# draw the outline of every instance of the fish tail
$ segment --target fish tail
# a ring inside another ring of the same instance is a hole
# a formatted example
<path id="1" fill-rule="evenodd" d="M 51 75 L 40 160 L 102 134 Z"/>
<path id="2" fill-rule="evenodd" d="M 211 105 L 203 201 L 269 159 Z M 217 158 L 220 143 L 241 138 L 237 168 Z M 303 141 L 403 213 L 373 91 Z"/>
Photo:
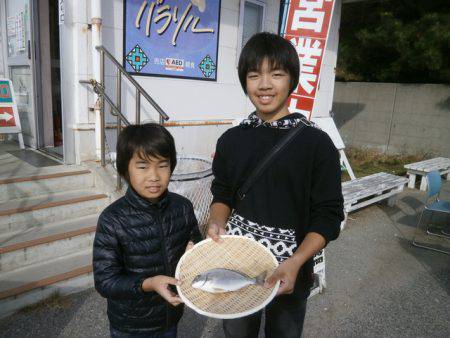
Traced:
<path id="1" fill-rule="evenodd" d="M 263 272 L 256 277 L 255 278 L 255 283 L 256 285 L 260 285 L 260 286 L 264 285 L 267 274 L 267 271 L 265 271 Z"/>

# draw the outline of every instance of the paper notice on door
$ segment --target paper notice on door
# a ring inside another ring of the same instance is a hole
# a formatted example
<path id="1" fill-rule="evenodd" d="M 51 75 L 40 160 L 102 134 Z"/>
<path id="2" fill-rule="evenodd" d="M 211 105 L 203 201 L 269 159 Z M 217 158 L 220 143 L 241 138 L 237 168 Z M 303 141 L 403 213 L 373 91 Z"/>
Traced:
<path id="1" fill-rule="evenodd" d="M 16 35 L 16 20 L 17 20 L 16 16 L 11 16 L 7 18 L 7 34 L 8 38 L 13 37 Z"/>
<path id="2" fill-rule="evenodd" d="M 18 14 L 17 19 L 17 47 L 18 51 L 24 51 L 26 48 L 26 38 L 25 33 L 26 35 L 26 29 L 25 25 L 26 25 L 24 12 L 22 11 Z"/>
<path id="3" fill-rule="evenodd" d="M 59 0 L 59 25 L 60 25 L 64 24 L 65 16 L 65 9 L 64 0 Z"/>

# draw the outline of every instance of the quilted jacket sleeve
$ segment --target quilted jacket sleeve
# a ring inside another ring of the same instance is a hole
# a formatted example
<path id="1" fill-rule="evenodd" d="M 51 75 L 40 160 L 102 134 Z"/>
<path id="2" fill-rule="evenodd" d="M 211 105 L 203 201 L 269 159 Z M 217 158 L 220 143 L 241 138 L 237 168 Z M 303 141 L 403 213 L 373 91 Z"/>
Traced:
<path id="1" fill-rule="evenodd" d="M 141 288 L 142 281 L 146 279 L 141 276 L 134 276 L 126 274 L 123 267 L 123 257 L 119 243 L 115 231 L 115 224 L 114 217 L 111 217 L 105 212 L 100 215 L 95 236 L 93 248 L 93 268 L 95 287 L 98 292 L 104 297 L 116 300 L 125 299 L 135 299 L 145 296 Z"/>
<path id="2" fill-rule="evenodd" d="M 194 209 L 192 203 L 190 203 L 189 218 L 189 224 L 191 227 L 191 231 L 189 240 L 195 242 L 193 243 L 197 243 L 201 241 L 202 239 L 201 232 L 200 234 L 198 222 L 194 212 Z"/>

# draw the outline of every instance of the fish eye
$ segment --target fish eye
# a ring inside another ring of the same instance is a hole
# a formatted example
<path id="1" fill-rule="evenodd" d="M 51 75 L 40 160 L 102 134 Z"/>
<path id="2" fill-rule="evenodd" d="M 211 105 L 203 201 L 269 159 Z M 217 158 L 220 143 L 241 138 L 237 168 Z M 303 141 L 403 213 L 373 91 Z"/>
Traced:
<path id="1" fill-rule="evenodd" d="M 199 278 L 198 282 L 201 284 L 199 285 L 200 287 L 205 285 L 207 281 L 207 278 L 205 277 L 201 278 Z"/>
<path id="2" fill-rule="evenodd" d="M 193 279 L 192 284 L 192 286 L 199 287 L 203 286 L 206 282 L 207 279 L 202 276 L 203 275 L 198 275 Z"/>

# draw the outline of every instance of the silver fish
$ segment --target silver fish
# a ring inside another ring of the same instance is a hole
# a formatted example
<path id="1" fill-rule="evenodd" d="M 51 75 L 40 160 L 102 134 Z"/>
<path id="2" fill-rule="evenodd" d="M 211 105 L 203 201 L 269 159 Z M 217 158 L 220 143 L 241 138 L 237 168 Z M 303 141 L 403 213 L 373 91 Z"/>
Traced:
<path id="1" fill-rule="evenodd" d="M 258 285 L 262 286 L 264 284 L 267 271 L 264 272 L 254 278 L 248 276 L 240 272 L 233 270 L 220 268 L 216 268 L 203 272 L 195 277 L 191 285 L 195 288 L 212 293 L 220 293 L 236 291 L 250 285 Z"/>

